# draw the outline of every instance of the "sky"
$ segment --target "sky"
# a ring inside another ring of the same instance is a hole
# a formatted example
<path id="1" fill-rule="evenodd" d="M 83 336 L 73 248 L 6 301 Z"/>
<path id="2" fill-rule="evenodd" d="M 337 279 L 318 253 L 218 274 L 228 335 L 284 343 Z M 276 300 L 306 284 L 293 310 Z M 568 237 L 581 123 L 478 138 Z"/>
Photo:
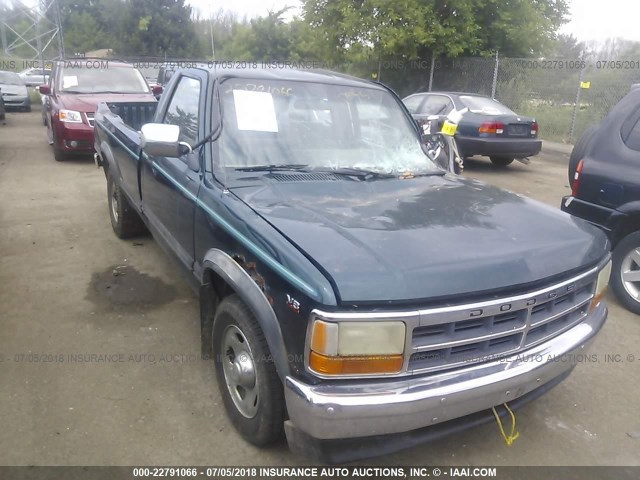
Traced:
<path id="1" fill-rule="evenodd" d="M 620 37 L 630 40 L 640 41 L 640 28 L 638 28 L 638 18 L 640 18 L 640 0 L 569 0 L 571 11 L 570 15 L 571 21 L 561 29 L 561 33 L 572 34 L 580 40 L 585 41 L 602 41 L 614 37 Z M 232 11 L 242 16 L 252 17 L 265 15 L 269 9 L 278 10 L 286 6 L 300 7 L 300 0 L 186 0 L 193 6 L 199 9 L 204 17 L 208 17 L 211 7 L 214 12 L 221 8 Z"/>
<path id="2" fill-rule="evenodd" d="M 571 21 L 561 29 L 561 33 L 573 34 L 578 40 L 591 41 L 602 41 L 608 38 L 619 37 L 629 40 L 640 41 L 640 32 L 637 21 L 640 16 L 640 0 L 570 0 L 571 11 L 570 15 Z"/>

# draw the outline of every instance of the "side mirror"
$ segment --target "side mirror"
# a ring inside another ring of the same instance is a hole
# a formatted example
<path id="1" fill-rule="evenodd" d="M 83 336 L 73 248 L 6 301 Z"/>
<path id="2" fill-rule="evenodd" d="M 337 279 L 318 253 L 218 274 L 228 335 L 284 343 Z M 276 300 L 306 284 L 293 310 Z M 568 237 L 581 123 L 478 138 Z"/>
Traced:
<path id="1" fill-rule="evenodd" d="M 141 131 L 141 146 L 143 151 L 150 156 L 161 156 L 173 158 L 177 158 L 191 151 L 191 147 L 187 143 L 179 141 L 180 133 L 180 127 L 176 125 L 148 123 L 142 126 Z"/>
<path id="2" fill-rule="evenodd" d="M 158 97 L 159 96 L 163 93 L 163 86 L 161 85 L 154 85 L 151 89 L 152 92 L 154 96 Z"/>
<path id="3" fill-rule="evenodd" d="M 49 95 L 51 94 L 51 90 L 49 85 L 45 84 L 38 86 L 37 88 L 38 92 L 43 95 Z"/>

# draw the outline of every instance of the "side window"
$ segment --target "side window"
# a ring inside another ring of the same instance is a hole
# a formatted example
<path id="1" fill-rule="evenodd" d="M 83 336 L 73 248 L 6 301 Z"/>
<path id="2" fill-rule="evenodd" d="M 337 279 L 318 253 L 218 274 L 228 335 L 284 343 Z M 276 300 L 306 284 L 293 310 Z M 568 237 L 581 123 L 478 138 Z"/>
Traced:
<path id="1" fill-rule="evenodd" d="M 176 125 L 180 127 L 180 140 L 192 144 L 197 142 L 198 133 L 200 86 L 200 81 L 189 77 L 182 77 L 174 91 L 166 112 L 163 123 Z"/>
<path id="2" fill-rule="evenodd" d="M 638 151 L 640 151 L 640 107 L 631 113 L 623 123 L 621 127 L 621 135 L 624 142 L 628 148 Z"/>
<path id="3" fill-rule="evenodd" d="M 408 98 L 404 101 L 405 105 L 411 114 L 416 114 L 420 105 L 424 99 L 424 95 L 415 95 Z"/>
<path id="4" fill-rule="evenodd" d="M 448 97 L 441 95 L 429 95 L 427 99 L 420 109 L 420 114 L 433 115 L 445 115 L 449 113 L 453 106 L 452 102 Z"/>

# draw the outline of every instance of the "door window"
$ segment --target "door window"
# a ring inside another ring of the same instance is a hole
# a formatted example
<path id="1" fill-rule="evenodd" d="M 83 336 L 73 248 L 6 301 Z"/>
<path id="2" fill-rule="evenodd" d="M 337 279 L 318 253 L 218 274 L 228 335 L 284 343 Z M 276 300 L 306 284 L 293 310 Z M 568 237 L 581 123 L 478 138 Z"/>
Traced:
<path id="1" fill-rule="evenodd" d="M 200 87 L 200 81 L 189 77 L 181 77 L 171 99 L 165 115 L 164 122 L 166 124 L 176 125 L 180 127 L 180 140 L 192 144 L 197 143 L 198 135 L 199 113 Z"/>
<path id="2" fill-rule="evenodd" d="M 418 112 L 418 109 L 420 105 L 424 99 L 424 95 L 414 95 L 404 100 L 404 103 L 407 108 L 411 114 L 414 114 Z"/>
<path id="3" fill-rule="evenodd" d="M 449 113 L 453 107 L 452 101 L 448 97 L 441 95 L 429 95 L 424 103 L 420 109 L 419 113 L 427 115 L 445 115 Z"/>

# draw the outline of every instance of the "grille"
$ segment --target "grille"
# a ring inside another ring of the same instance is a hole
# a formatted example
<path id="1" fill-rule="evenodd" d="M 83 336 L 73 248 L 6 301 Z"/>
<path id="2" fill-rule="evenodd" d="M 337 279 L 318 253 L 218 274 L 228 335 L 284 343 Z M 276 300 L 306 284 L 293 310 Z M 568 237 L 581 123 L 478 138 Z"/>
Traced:
<path id="1" fill-rule="evenodd" d="M 92 112 L 88 112 L 85 114 L 87 118 L 88 123 L 92 128 L 94 125 L 94 120 L 95 114 Z"/>
<path id="2" fill-rule="evenodd" d="M 527 295 L 481 303 L 471 306 L 461 306 L 421 311 L 419 317 L 419 325 L 413 328 L 411 336 L 411 352 L 407 367 L 407 373 L 418 373 L 455 368 L 511 355 L 546 341 L 577 325 L 586 317 L 595 287 L 595 272 L 572 281 Z"/>

